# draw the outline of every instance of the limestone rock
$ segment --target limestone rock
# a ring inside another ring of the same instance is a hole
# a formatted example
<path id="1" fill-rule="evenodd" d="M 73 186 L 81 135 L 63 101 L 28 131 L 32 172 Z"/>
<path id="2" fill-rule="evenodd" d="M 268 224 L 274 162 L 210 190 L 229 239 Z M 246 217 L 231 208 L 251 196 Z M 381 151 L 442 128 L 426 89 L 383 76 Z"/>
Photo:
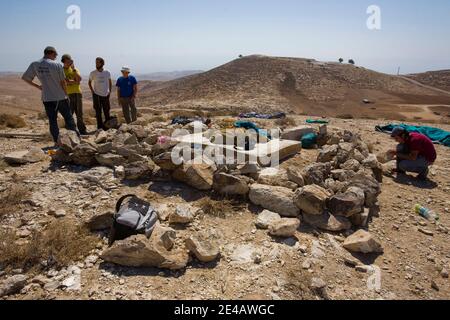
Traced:
<path id="1" fill-rule="evenodd" d="M 208 263 L 214 261 L 219 257 L 220 253 L 219 248 L 216 243 L 206 239 L 206 237 L 196 236 L 190 236 L 185 242 L 187 249 L 200 261 L 204 263 Z"/>
<path id="2" fill-rule="evenodd" d="M 366 159 L 362 161 L 363 166 L 364 166 L 371 169 L 378 168 L 381 166 L 381 165 L 378 160 L 376 155 L 374 154 L 369 154 L 369 155 Z"/>
<path id="3" fill-rule="evenodd" d="M 350 180 L 349 184 L 352 186 L 357 187 L 363 190 L 365 194 L 365 206 L 369 208 L 373 207 L 377 203 L 379 194 L 381 193 L 381 187 L 378 181 L 374 177 L 368 176 L 362 174 L 358 174 Z"/>
<path id="4" fill-rule="evenodd" d="M 348 187 L 348 183 L 343 182 L 335 180 L 331 178 L 330 178 L 326 180 L 324 184 L 326 189 L 336 194 L 336 193 L 340 193 L 345 191 Z"/>
<path id="5" fill-rule="evenodd" d="M 318 162 L 324 163 L 331 162 L 337 154 L 338 152 L 338 146 L 336 145 L 328 145 L 324 147 L 319 153 L 317 161 Z"/>
<path id="6" fill-rule="evenodd" d="M 108 138 L 108 133 L 106 131 L 100 130 L 96 133 L 94 141 L 97 144 L 102 144 L 107 142 Z"/>
<path id="7" fill-rule="evenodd" d="M 104 251 L 101 257 L 105 261 L 128 267 L 155 267 L 164 269 L 177 270 L 185 268 L 188 262 L 188 253 L 184 250 L 170 250 L 166 249 L 165 240 L 168 237 L 165 237 L 166 232 L 158 224 L 154 230 L 150 239 L 148 239 L 143 235 L 133 236 L 125 240 L 114 243 L 113 246 Z"/>
<path id="8" fill-rule="evenodd" d="M 249 197 L 251 202 L 256 205 L 261 206 L 266 209 L 277 213 L 282 216 L 289 217 L 296 217 L 300 214 L 300 210 L 295 206 L 293 199 L 294 195 L 293 191 L 287 188 L 281 187 L 276 187 L 258 184 L 253 184 L 250 189 Z"/>
<path id="9" fill-rule="evenodd" d="M 85 223 L 86 227 L 91 231 L 97 231 L 106 230 L 111 228 L 113 223 L 114 212 L 110 211 L 109 212 L 101 213 L 102 214 L 97 214 L 89 218 Z"/>
<path id="10" fill-rule="evenodd" d="M 289 180 L 293 182 L 299 187 L 303 187 L 305 184 L 305 182 L 301 170 L 295 167 L 289 167 L 287 170 L 287 176 Z"/>
<path id="11" fill-rule="evenodd" d="M 195 219 L 195 212 L 193 212 L 193 210 L 191 206 L 187 205 L 178 205 L 175 211 L 170 214 L 169 217 L 169 222 L 172 224 L 188 224 L 194 221 Z"/>
<path id="12" fill-rule="evenodd" d="M 328 208 L 333 215 L 338 215 L 347 217 L 351 217 L 352 215 L 357 214 L 363 211 L 365 200 L 365 196 L 363 190 L 357 187 L 350 187 L 345 193 L 341 193 L 337 194 L 330 198 L 328 204 Z"/>
<path id="13" fill-rule="evenodd" d="M 357 174 L 353 171 L 340 169 L 336 169 L 331 171 L 331 176 L 332 174 L 333 179 L 337 180 L 341 182 L 347 182 L 355 176 Z"/>
<path id="14" fill-rule="evenodd" d="M 179 166 L 179 165 L 174 164 L 173 160 L 172 159 L 172 153 L 170 152 L 166 152 L 158 155 L 153 158 L 156 164 L 160 167 L 165 170 L 172 171 L 176 170 Z"/>
<path id="15" fill-rule="evenodd" d="M 125 163 L 126 159 L 123 157 L 119 155 L 108 153 L 104 154 L 99 154 L 95 156 L 96 159 L 99 164 L 105 166 L 112 168 L 119 166 Z"/>
<path id="16" fill-rule="evenodd" d="M 39 148 L 31 148 L 30 150 L 26 151 L 18 151 L 10 153 L 4 156 L 4 161 L 11 165 L 21 165 L 31 163 L 36 163 L 45 160 L 47 157 L 43 151 Z"/>
<path id="17" fill-rule="evenodd" d="M 260 228 L 261 229 L 268 229 L 271 224 L 280 219 L 281 219 L 281 217 L 278 213 L 272 212 L 268 210 L 265 210 L 259 214 L 255 223 L 256 227 Z"/>
<path id="18" fill-rule="evenodd" d="M 136 180 L 148 178 L 152 175 L 153 171 L 156 167 L 152 160 L 145 160 L 147 161 L 136 162 L 124 165 L 125 180 Z"/>
<path id="19" fill-rule="evenodd" d="M 317 185 L 308 185 L 302 188 L 301 188 L 295 193 L 294 202 L 296 206 L 304 212 L 309 214 L 316 215 L 321 215 L 325 211 L 327 199 L 333 195 L 330 192 L 323 188 Z"/>
<path id="20" fill-rule="evenodd" d="M 312 133 L 315 133 L 315 129 L 313 127 L 304 125 L 305 126 L 301 126 L 289 129 L 284 130 L 282 134 L 281 135 L 281 139 L 287 140 L 300 141 L 304 135 Z"/>
<path id="21" fill-rule="evenodd" d="M 331 163 L 315 163 L 305 167 L 302 171 L 302 175 L 304 179 L 306 185 L 310 185 L 315 184 L 321 186 L 323 186 L 325 181 L 329 176 L 332 168 L 331 167 Z"/>
<path id="22" fill-rule="evenodd" d="M 72 153 L 77 145 L 79 145 L 81 142 L 79 137 L 75 131 L 67 130 L 61 130 L 61 131 L 58 138 L 58 144 L 64 151 L 68 153 Z"/>
<path id="23" fill-rule="evenodd" d="M 267 168 L 262 170 L 259 174 L 258 181 L 259 184 L 263 184 L 268 185 L 285 187 L 294 190 L 298 187 L 297 183 L 292 182 L 289 178 L 286 170 L 282 169 L 274 168 Z"/>
<path id="24" fill-rule="evenodd" d="M 183 165 L 174 172 L 173 176 L 175 179 L 185 183 L 199 190 L 206 191 L 212 189 L 213 183 L 213 175 L 216 169 L 213 165 L 208 164 L 204 163 L 198 164 L 192 164 L 188 163 Z"/>
<path id="25" fill-rule="evenodd" d="M 346 249 L 352 252 L 363 253 L 367 254 L 368 253 L 383 253 L 383 249 L 380 243 L 368 232 L 364 230 L 359 230 L 350 236 L 346 239 L 343 245 Z"/>
<path id="26" fill-rule="evenodd" d="M 294 236 L 296 232 L 300 225 L 300 220 L 295 218 L 281 218 L 283 219 L 275 220 L 269 227 L 269 234 L 273 236 L 280 237 L 284 237 L 288 238 Z"/>
<path id="27" fill-rule="evenodd" d="M 110 153 L 113 149 L 113 144 L 110 142 L 106 143 L 97 145 L 97 151 L 99 154 L 103 154 Z"/>
<path id="28" fill-rule="evenodd" d="M 224 173 L 216 173 L 214 177 L 213 189 L 221 194 L 228 195 L 247 195 L 250 189 L 248 184 L 249 182 L 249 178 L 244 176 L 237 176 L 231 175 Z"/>
<path id="29" fill-rule="evenodd" d="M 344 170 L 357 172 L 360 168 L 361 166 L 360 164 L 357 160 L 353 159 L 349 159 L 344 163 L 340 165 L 340 168 Z"/>
<path id="30" fill-rule="evenodd" d="M 27 282 L 28 277 L 25 275 L 15 275 L 8 278 L 0 284 L 0 297 L 2 297 L 19 293 L 25 286 Z"/>
<path id="31" fill-rule="evenodd" d="M 96 146 L 86 142 L 83 142 L 75 147 L 73 150 L 73 154 L 71 156 L 72 161 L 76 164 L 79 165 L 89 167 L 96 165 L 97 163 L 95 156 L 97 152 Z"/>
<path id="32" fill-rule="evenodd" d="M 365 228 L 368 224 L 370 215 L 370 209 L 366 208 L 362 212 L 355 214 L 350 217 L 350 220 L 353 225 L 357 227 Z"/>
<path id="33" fill-rule="evenodd" d="M 346 218 L 341 216 L 336 216 L 330 215 L 327 211 L 321 215 L 312 215 L 305 213 L 303 215 L 304 221 L 310 225 L 319 229 L 332 232 L 337 232 L 342 231 L 349 230 L 352 226 L 351 222 Z"/>

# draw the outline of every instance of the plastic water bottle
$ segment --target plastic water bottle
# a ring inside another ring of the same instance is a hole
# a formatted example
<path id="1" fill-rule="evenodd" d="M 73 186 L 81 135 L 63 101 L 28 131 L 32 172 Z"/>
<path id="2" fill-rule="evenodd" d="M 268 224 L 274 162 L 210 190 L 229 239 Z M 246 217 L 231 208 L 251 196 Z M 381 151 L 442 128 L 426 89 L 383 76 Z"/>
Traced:
<path id="1" fill-rule="evenodd" d="M 415 207 L 415 212 L 424 218 L 428 220 L 432 220 L 439 221 L 439 216 L 433 211 L 418 204 Z"/>

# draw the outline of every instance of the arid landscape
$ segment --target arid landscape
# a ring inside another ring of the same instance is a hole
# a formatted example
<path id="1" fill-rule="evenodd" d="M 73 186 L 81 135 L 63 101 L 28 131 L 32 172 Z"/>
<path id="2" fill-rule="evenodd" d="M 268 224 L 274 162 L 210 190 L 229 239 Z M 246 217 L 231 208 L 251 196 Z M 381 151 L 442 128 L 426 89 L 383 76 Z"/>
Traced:
<path id="1" fill-rule="evenodd" d="M 400 76 L 388 75 L 345 63 L 252 55 L 235 60 L 209 71 L 167 81 L 141 81 L 138 102 L 139 117 L 136 123 L 105 132 L 96 132 L 92 101 L 85 80 L 83 84 L 85 120 L 91 135 L 79 139 L 64 130 L 61 150 L 53 154 L 41 152 L 53 144 L 48 135 L 48 126 L 38 92 L 24 83 L 17 74 L 0 75 L 0 299 L 78 299 L 107 300 L 230 299 L 307 300 L 312 299 L 413 300 L 450 299 L 450 148 L 436 144 L 438 159 L 431 169 L 428 182 L 419 182 L 412 174 L 399 179 L 392 175 L 393 163 L 386 160 L 386 152 L 396 146 L 389 135 L 375 131 L 375 126 L 402 122 L 414 125 L 428 125 L 450 131 L 450 92 L 448 71 Z M 320 132 L 320 124 L 306 124 L 307 119 L 328 120 L 327 131 L 316 148 L 302 149 L 298 138 L 281 138 L 293 142 L 279 167 L 266 169 L 259 166 L 220 165 L 216 163 L 173 165 L 169 156 L 174 144 L 161 142 L 160 138 L 172 135 L 175 129 L 194 128 L 170 123 L 177 116 L 212 118 L 211 128 L 200 126 L 204 136 L 230 128 L 242 112 L 287 113 L 284 119 L 248 119 L 264 129 L 282 129 L 283 134 L 300 131 Z M 149 241 L 142 235 L 108 247 L 108 233 L 117 199 L 126 194 L 134 194 L 150 202 L 158 212 L 160 223 Z M 429 221 L 413 211 L 417 203 L 439 213 L 439 221 Z M 121 114 L 113 93 L 113 113 Z"/>

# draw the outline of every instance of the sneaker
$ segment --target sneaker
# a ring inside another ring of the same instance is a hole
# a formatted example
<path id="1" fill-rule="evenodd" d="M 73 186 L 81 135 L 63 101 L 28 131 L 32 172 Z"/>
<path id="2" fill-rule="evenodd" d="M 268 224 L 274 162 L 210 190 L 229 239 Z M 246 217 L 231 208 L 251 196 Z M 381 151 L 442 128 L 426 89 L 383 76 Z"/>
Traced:
<path id="1" fill-rule="evenodd" d="M 421 181 L 426 181 L 428 180 L 428 176 L 429 170 L 427 167 L 426 171 L 418 175 L 417 179 L 419 179 Z"/>
<path id="2" fill-rule="evenodd" d="M 393 169 L 392 172 L 392 174 L 404 174 L 402 175 L 406 174 L 406 172 L 402 170 L 398 169 Z"/>

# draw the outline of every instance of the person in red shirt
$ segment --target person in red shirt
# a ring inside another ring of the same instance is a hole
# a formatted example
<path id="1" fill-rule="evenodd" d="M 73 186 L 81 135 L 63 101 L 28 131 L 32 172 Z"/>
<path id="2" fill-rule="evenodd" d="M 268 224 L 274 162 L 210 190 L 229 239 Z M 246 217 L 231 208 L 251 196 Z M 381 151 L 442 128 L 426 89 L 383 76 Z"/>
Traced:
<path id="1" fill-rule="evenodd" d="M 433 142 L 426 136 L 422 134 L 414 132 L 409 132 L 405 129 L 401 127 L 398 127 L 393 130 L 391 137 L 399 143 L 396 150 L 391 150 L 389 153 L 397 159 L 397 168 L 396 172 L 402 174 L 408 172 L 419 173 L 418 178 L 421 180 L 426 180 L 428 176 L 429 168 L 437 159 L 437 154 Z"/>

